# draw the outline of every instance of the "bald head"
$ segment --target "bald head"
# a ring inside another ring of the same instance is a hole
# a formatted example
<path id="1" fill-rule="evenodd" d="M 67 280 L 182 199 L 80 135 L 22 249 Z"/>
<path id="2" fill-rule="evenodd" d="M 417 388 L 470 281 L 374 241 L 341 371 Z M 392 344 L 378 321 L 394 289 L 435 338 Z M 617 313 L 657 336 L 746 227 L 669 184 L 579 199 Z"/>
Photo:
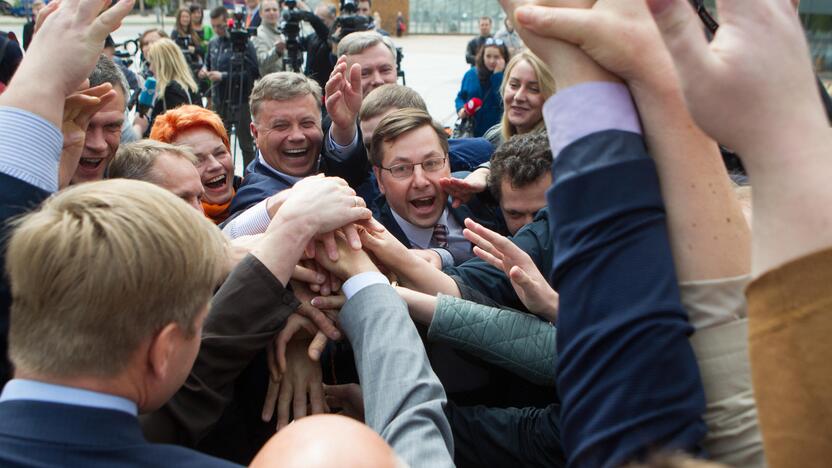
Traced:
<path id="1" fill-rule="evenodd" d="M 276 434 L 260 451 L 251 464 L 250 468 L 267 468 L 271 467 L 292 468 L 323 468 L 328 467 L 351 468 L 395 468 L 403 465 L 382 438 L 367 426 L 347 417 L 336 415 L 315 415 L 298 420 Z"/>

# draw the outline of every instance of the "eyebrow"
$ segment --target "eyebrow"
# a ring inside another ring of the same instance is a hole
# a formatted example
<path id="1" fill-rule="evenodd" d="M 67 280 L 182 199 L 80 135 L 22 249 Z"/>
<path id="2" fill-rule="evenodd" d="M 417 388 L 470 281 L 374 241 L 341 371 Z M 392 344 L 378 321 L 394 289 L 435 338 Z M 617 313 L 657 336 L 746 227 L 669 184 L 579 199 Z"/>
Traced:
<path id="1" fill-rule="evenodd" d="M 399 156 L 395 156 L 391 162 L 391 164 L 402 163 L 412 163 L 412 160 L 410 158 Z M 434 150 L 432 150 L 423 154 L 423 161 L 428 159 L 432 157 L 443 157 L 444 155 Z"/>

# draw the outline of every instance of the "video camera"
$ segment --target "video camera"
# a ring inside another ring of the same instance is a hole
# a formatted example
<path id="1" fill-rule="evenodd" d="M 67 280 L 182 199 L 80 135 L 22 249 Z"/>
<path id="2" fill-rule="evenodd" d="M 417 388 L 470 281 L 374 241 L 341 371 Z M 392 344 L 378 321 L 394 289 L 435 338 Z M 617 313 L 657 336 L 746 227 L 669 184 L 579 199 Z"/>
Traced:
<path id="1" fill-rule="evenodd" d="M 245 53 L 247 46 L 250 37 L 256 35 L 256 28 L 246 28 L 245 23 L 245 16 L 243 8 L 243 5 L 235 5 L 235 8 L 232 14 L 232 18 L 229 22 L 229 37 L 231 41 L 233 53 Z"/>
<path id="2" fill-rule="evenodd" d="M 337 44 L 342 38 L 351 33 L 355 32 L 371 30 L 375 27 L 373 17 L 358 15 L 357 0 L 341 0 L 340 8 L 341 15 L 337 17 L 335 22 L 332 27 L 332 33 L 330 37 L 333 42 Z M 339 35 L 334 33 L 339 30 Z"/>
<path id="3" fill-rule="evenodd" d="M 305 20 L 310 13 L 301 10 L 297 10 L 297 0 L 286 0 L 284 4 L 286 8 L 282 13 L 281 22 L 278 29 L 284 36 L 286 47 L 286 54 L 283 59 L 285 69 L 299 72 L 303 61 L 303 57 L 300 47 L 300 22 Z"/>

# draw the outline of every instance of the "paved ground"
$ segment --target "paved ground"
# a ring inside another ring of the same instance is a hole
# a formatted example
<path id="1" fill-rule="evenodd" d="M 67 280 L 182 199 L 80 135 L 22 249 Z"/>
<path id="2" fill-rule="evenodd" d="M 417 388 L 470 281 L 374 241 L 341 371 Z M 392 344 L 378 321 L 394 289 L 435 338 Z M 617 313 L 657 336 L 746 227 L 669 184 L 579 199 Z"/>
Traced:
<path id="1" fill-rule="evenodd" d="M 394 40 L 397 46 L 403 47 L 404 57 L 402 65 L 408 85 L 419 92 L 426 99 L 430 113 L 445 125 L 452 125 L 455 117 L 453 102 L 464 74 L 467 69 L 467 65 L 464 60 L 464 51 L 470 36 L 411 36 Z M 123 26 L 113 34 L 115 42 L 120 42 L 137 37 L 143 30 L 156 25 L 154 16 L 132 15 L 125 19 Z M 24 20 L 20 18 L 0 17 L 0 29 L 14 31 L 21 37 Z M 170 29 L 173 22 L 173 18 L 165 18 L 165 30 Z"/>
<path id="2" fill-rule="evenodd" d="M 405 72 L 406 84 L 420 93 L 427 103 L 430 113 L 444 125 L 452 126 L 455 119 L 454 100 L 464 74 L 468 67 L 464 60 L 465 46 L 472 36 L 411 36 L 393 40 L 397 46 L 402 47 L 404 55 L 402 66 Z M 114 40 L 118 43 L 135 38 L 147 28 L 156 26 L 155 17 L 151 15 L 146 17 L 132 15 L 125 19 L 123 26 L 113 34 Z M 0 17 L 0 29 L 14 31 L 22 38 L 22 27 L 25 22 L 22 18 Z M 174 23 L 172 18 L 165 18 L 165 29 L 169 30 Z M 242 167 L 239 163 L 237 172 L 242 173 Z"/>

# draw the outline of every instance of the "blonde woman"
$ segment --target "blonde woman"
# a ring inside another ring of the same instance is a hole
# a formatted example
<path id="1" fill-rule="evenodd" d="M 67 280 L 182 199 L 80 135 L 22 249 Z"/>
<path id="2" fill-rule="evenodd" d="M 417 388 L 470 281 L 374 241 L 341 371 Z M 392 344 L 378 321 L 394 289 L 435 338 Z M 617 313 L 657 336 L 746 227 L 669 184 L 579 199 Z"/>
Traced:
<path id="1" fill-rule="evenodd" d="M 148 49 L 148 60 L 150 69 L 157 81 L 156 90 L 156 96 L 152 113 L 154 117 L 162 114 L 168 110 L 187 104 L 202 105 L 201 98 L 198 93 L 198 87 L 190 69 L 180 48 L 172 40 L 163 38 L 153 43 Z"/>
<path id="2" fill-rule="evenodd" d="M 484 136 L 496 146 L 517 134 L 522 134 L 534 131 L 542 131 L 544 127 L 542 115 L 542 108 L 547 99 L 555 93 L 555 82 L 551 74 L 540 60 L 532 53 L 528 51 L 522 51 L 513 57 L 506 66 L 500 92 L 503 100 L 503 113 L 500 123 L 490 128 Z"/>

